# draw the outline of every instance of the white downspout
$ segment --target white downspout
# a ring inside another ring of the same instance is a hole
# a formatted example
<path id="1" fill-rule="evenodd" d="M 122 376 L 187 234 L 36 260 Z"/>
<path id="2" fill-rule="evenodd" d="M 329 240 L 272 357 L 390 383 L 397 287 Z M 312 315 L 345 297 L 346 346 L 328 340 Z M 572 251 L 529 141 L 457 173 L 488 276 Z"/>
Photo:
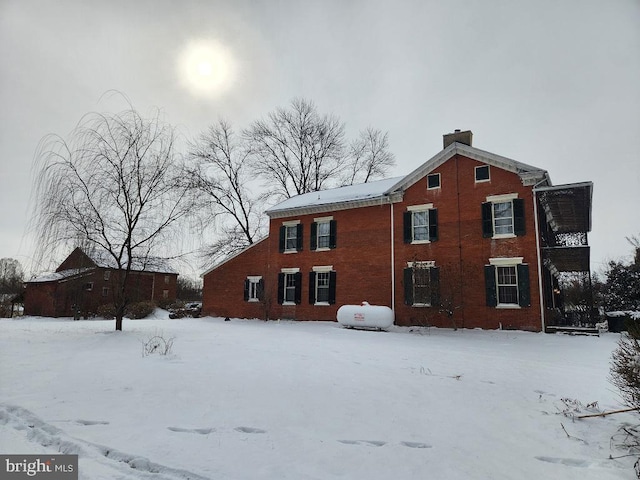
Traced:
<path id="1" fill-rule="evenodd" d="M 534 218 L 535 228 L 537 257 L 538 279 L 539 292 L 541 315 L 541 323 L 542 331 L 544 334 L 546 325 L 545 318 L 544 299 L 543 292 L 542 269 L 539 223 L 538 217 L 537 194 L 536 194 L 535 185 L 532 190 L 534 206 Z"/>
<path id="2" fill-rule="evenodd" d="M 391 304 L 391 308 L 393 312 L 395 323 L 395 266 L 394 243 L 394 210 L 393 203 L 390 198 L 390 213 L 391 217 L 390 222 L 391 228 L 391 233 L 390 237 L 391 241 Z"/>

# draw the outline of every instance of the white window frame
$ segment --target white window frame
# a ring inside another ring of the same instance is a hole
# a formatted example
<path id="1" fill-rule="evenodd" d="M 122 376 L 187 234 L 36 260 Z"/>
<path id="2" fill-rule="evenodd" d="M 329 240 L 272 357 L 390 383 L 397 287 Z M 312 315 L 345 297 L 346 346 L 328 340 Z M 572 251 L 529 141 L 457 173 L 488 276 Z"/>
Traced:
<path id="1" fill-rule="evenodd" d="M 300 220 L 294 220 L 292 221 L 288 221 L 281 223 L 285 228 L 284 249 L 284 253 L 298 253 L 297 242 L 297 226 L 301 223 Z M 290 238 L 289 233 L 292 230 L 294 234 L 293 238 L 294 242 L 293 241 L 294 246 L 291 248 L 289 247 L 288 242 Z"/>
<path id="2" fill-rule="evenodd" d="M 515 229 L 515 218 L 514 213 L 513 200 L 518 198 L 518 193 L 512 193 L 508 194 L 486 196 L 486 201 L 491 203 L 492 227 L 493 232 L 492 239 L 516 238 Z M 511 206 L 511 233 L 496 233 L 496 224 L 495 205 L 500 204 L 504 204 L 509 202 Z"/>
<path id="3" fill-rule="evenodd" d="M 282 305 L 288 306 L 291 305 L 296 305 L 295 300 L 295 287 L 296 289 L 295 280 L 295 274 L 300 272 L 300 268 L 282 268 L 280 273 L 284 273 L 284 282 L 283 297 L 283 301 Z M 287 301 L 287 289 L 293 289 L 293 301 Z M 289 279 L 293 279 L 293 285 L 291 286 L 287 285 Z"/>
<path id="4" fill-rule="evenodd" d="M 248 276 L 247 279 L 249 283 L 248 299 L 246 300 L 249 302 L 259 302 L 258 287 L 259 283 L 262 279 L 262 276 Z"/>
<path id="5" fill-rule="evenodd" d="M 489 258 L 489 264 L 495 266 L 496 298 L 496 308 L 501 309 L 520 309 L 519 301 L 520 297 L 518 271 L 517 265 L 522 264 L 524 257 L 507 257 L 503 258 Z M 516 303 L 500 303 L 500 286 L 507 287 L 515 287 L 516 291 Z M 515 276 L 515 284 L 503 284 L 499 283 L 499 268 L 513 268 Z"/>
<path id="6" fill-rule="evenodd" d="M 427 190 L 433 190 L 440 189 L 441 187 L 441 175 L 442 174 L 438 173 L 427 174 Z M 434 187 L 430 187 L 429 184 L 429 177 L 433 177 L 431 176 L 437 176 L 438 180 L 438 185 Z"/>
<path id="7" fill-rule="evenodd" d="M 102 295 L 103 297 L 107 297 L 109 293 L 109 287 L 103 287 L 102 290 Z"/>
<path id="8" fill-rule="evenodd" d="M 314 218 L 314 222 L 316 223 L 316 251 L 329 251 L 330 249 L 331 221 L 333 220 L 333 216 Z M 320 238 L 321 240 L 320 229 L 320 225 L 326 225 L 328 229 L 326 235 L 322 235 L 322 238 L 326 238 L 326 246 L 321 246 Z"/>
<path id="9" fill-rule="evenodd" d="M 479 183 L 490 182 L 491 180 L 491 170 L 490 165 L 484 164 L 486 165 L 480 165 L 475 167 L 474 170 L 474 177 L 475 183 Z M 485 168 L 486 166 L 488 173 L 489 174 L 487 179 L 482 179 L 478 180 L 477 175 L 477 170 L 481 168 Z"/>
<path id="10" fill-rule="evenodd" d="M 432 242 L 429 239 L 429 210 L 435 209 L 433 203 L 417 205 L 408 206 L 407 211 L 411 212 L 411 244 L 427 244 Z M 426 224 L 416 226 L 414 223 L 415 213 L 426 213 Z M 415 229 L 421 227 L 426 228 L 426 239 L 415 239 Z"/>
<path id="11" fill-rule="evenodd" d="M 330 278 L 330 273 L 334 270 L 332 265 L 327 266 L 316 266 L 312 267 L 312 271 L 315 273 L 315 284 L 314 301 L 314 305 L 319 306 L 326 306 L 330 305 L 329 300 Z M 326 287 L 327 301 L 318 301 L 318 296 L 319 282 L 320 274 L 326 275 Z"/>

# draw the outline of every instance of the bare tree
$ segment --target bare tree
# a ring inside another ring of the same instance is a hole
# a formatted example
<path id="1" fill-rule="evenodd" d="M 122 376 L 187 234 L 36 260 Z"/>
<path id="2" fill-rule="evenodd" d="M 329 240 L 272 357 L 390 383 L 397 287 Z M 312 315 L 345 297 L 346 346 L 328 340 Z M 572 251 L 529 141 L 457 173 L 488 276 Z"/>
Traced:
<path id="1" fill-rule="evenodd" d="M 67 141 L 56 135 L 47 136 L 41 141 L 36 159 L 36 179 L 33 221 L 38 243 L 36 259 L 53 258 L 59 250 L 73 245 L 80 238 L 112 259 L 117 267 L 117 287 L 114 292 L 114 305 L 116 313 L 116 330 L 122 330 L 122 320 L 128 300 L 125 286 L 132 267 L 143 268 L 153 259 L 152 252 L 167 239 L 170 231 L 188 212 L 186 197 L 187 188 L 179 177 L 181 160 L 176 150 L 176 137 L 174 129 L 162 120 L 157 110 L 150 118 L 144 118 L 132 108 L 116 114 L 90 113 L 83 117 Z"/>
<path id="2" fill-rule="evenodd" d="M 332 115 L 321 116 L 312 102 L 304 99 L 295 98 L 288 109 L 280 108 L 269 114 L 265 120 L 255 121 L 244 133 L 250 147 L 250 152 L 254 160 L 254 171 L 267 181 L 273 193 L 277 193 L 287 198 L 300 194 L 317 191 L 330 186 L 331 181 L 337 179 L 343 166 L 344 152 L 344 125 L 338 118 Z"/>
<path id="3" fill-rule="evenodd" d="M 2 258 L 0 261 L 0 294 L 16 294 L 21 292 L 24 279 L 24 275 L 22 267 L 19 261 L 11 258 Z"/>
<path id="4" fill-rule="evenodd" d="M 350 145 L 348 162 L 346 162 L 342 180 L 342 185 L 352 185 L 358 183 L 366 183 L 372 180 L 384 177 L 395 164 L 394 156 L 389 150 L 388 133 L 384 133 L 369 126 L 366 130 L 362 131 L 357 139 Z"/>
<path id="5" fill-rule="evenodd" d="M 217 241 L 205 248 L 205 256 L 210 260 L 231 254 L 252 244 L 262 233 L 262 214 L 260 197 L 251 190 L 252 174 L 249 169 L 248 150 L 243 143 L 243 139 L 236 136 L 232 128 L 226 121 L 220 120 L 216 125 L 212 126 L 195 141 L 190 144 L 189 156 L 192 161 L 188 168 L 186 178 L 192 194 L 191 198 L 196 211 L 200 212 L 206 224 L 219 219 L 221 234 Z"/>

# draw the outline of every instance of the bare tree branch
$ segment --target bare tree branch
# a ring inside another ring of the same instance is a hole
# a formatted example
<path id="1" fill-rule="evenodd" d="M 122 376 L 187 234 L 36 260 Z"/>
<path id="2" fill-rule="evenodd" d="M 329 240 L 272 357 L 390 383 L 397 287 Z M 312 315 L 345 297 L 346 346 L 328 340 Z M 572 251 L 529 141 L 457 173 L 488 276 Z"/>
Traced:
<path id="1" fill-rule="evenodd" d="M 32 222 L 37 234 L 38 244 L 35 260 L 41 264 L 61 249 L 70 247 L 80 239 L 93 248 L 107 253 L 122 272 L 115 301 L 116 313 L 116 329 L 122 329 L 122 319 L 127 301 L 124 286 L 134 261 L 145 264 L 152 251 L 189 212 L 186 196 L 188 189 L 180 179 L 180 156 L 176 150 L 175 130 L 161 120 L 159 111 L 147 120 L 132 108 L 116 114 L 91 113 L 84 116 L 67 141 L 56 135 L 47 136 L 41 141 L 36 158 L 35 206 Z"/>

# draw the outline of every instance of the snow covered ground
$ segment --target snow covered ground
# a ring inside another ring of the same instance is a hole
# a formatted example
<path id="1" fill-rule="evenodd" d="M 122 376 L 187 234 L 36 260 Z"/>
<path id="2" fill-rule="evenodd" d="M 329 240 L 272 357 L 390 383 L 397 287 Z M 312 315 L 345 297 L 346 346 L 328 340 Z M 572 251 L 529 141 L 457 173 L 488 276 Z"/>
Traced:
<path id="1" fill-rule="evenodd" d="M 571 406 L 571 401 L 598 402 L 599 411 L 621 408 L 617 392 L 608 381 L 609 359 L 620 335 L 609 333 L 597 338 L 520 332 L 434 329 L 417 332 L 397 327 L 390 332 L 355 331 L 330 323 L 265 322 L 211 318 L 171 320 L 159 312 L 156 319 L 124 321 L 124 332 L 113 332 L 115 322 L 33 318 L 0 321 L 0 453 L 78 453 L 81 479 L 429 479 L 634 479 L 633 458 L 608 459 L 626 453 L 611 447 L 611 438 L 623 422 L 636 423 L 637 415 L 627 413 L 577 421 L 562 411 L 589 413 L 595 409 Z M 142 343 L 157 333 L 174 340 L 172 354 L 142 356 Z"/>

